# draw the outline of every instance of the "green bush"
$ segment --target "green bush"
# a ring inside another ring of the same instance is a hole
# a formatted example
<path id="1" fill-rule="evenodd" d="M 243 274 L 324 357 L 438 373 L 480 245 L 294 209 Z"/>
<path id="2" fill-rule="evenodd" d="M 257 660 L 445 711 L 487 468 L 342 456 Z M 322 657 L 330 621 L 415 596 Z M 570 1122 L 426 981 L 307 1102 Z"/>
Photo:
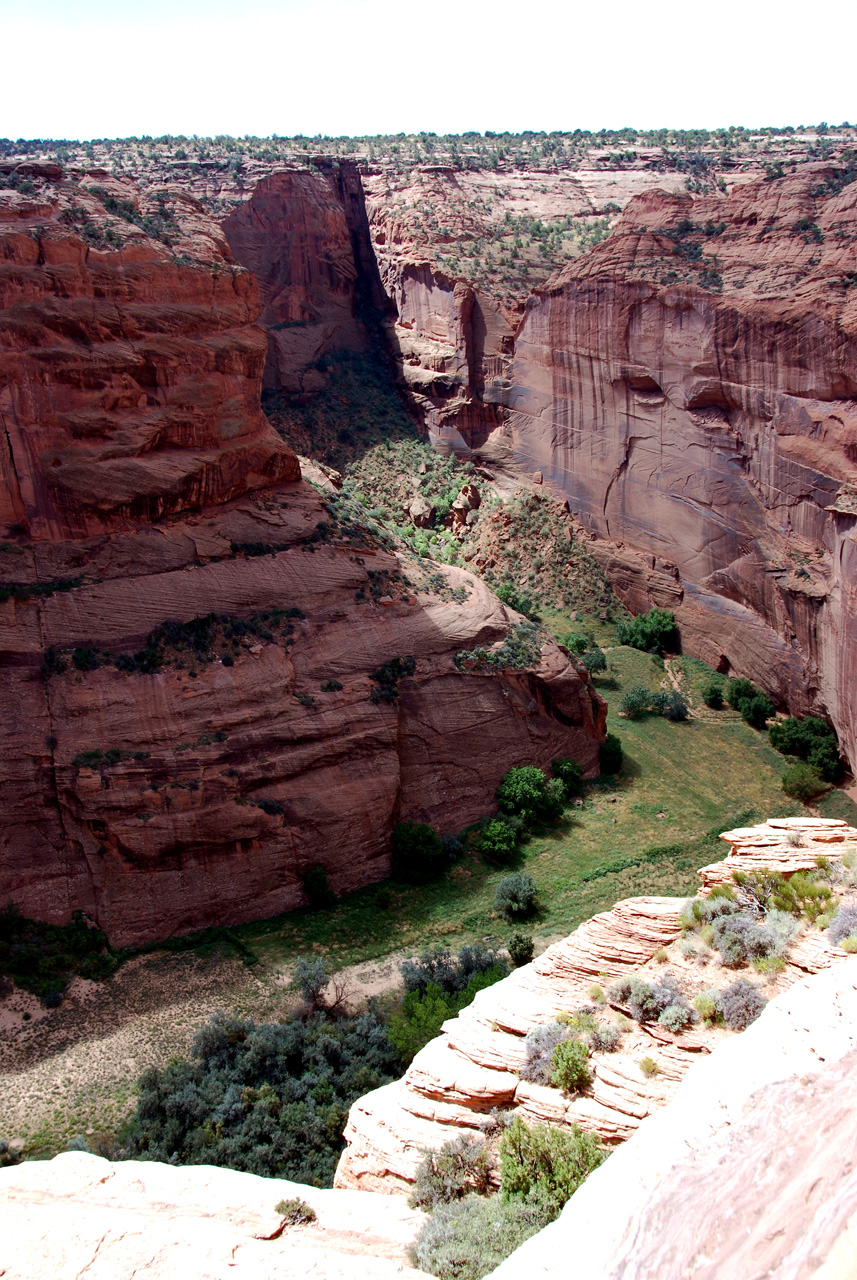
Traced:
<path id="1" fill-rule="evenodd" d="M 317 864 L 306 871 L 303 875 L 303 882 L 304 890 L 312 906 L 319 908 L 327 907 L 333 905 L 336 900 L 336 896 L 331 887 L 326 869 L 323 865 Z"/>
<path id="2" fill-rule="evenodd" d="M 305 1225 L 316 1221 L 317 1216 L 313 1208 L 301 1198 L 296 1197 L 280 1201 L 275 1207 L 275 1212 L 283 1216 L 285 1220 L 285 1226 Z"/>
<path id="3" fill-rule="evenodd" d="M 512 769 L 504 776 L 497 790 L 497 800 L 500 807 L 505 812 L 520 815 L 527 821 L 544 817 L 552 811 L 553 805 L 547 786 L 547 779 L 543 771 L 535 766 L 520 766 Z"/>
<path id="4" fill-rule="evenodd" d="M 601 774 L 611 776 L 620 772 L 623 765 L 623 750 L 620 738 L 614 734 L 608 733 L 605 741 L 600 747 L 600 768 Z"/>
<path id="5" fill-rule="evenodd" d="M 485 1141 L 470 1134 L 462 1134 L 444 1143 L 438 1151 L 427 1151 L 417 1170 L 414 1186 L 409 1198 L 409 1206 L 429 1211 L 441 1204 L 458 1200 L 471 1193 L 483 1195 L 487 1192 L 489 1183 L 489 1164 Z"/>
<path id="6" fill-rule="evenodd" d="M 579 657 L 592 647 L 592 641 L 590 637 L 578 632 L 570 632 L 560 637 L 559 642 L 572 653 Z"/>
<path id="7" fill-rule="evenodd" d="M 580 1092 L 591 1084 L 592 1076 L 589 1066 L 589 1053 L 587 1047 L 581 1041 L 574 1039 L 566 1039 L 557 1045 L 553 1052 L 551 1063 L 551 1084 L 569 1093 Z"/>
<path id="8" fill-rule="evenodd" d="M 844 770 L 835 733 L 822 719 L 810 716 L 802 719 L 788 717 L 771 725 L 769 733 L 772 746 L 781 753 L 798 757 L 817 770 L 826 781 L 835 782 L 842 776 Z"/>
<path id="9" fill-rule="evenodd" d="M 414 884 L 424 884 L 436 878 L 442 871 L 446 862 L 442 841 L 438 833 L 428 824 L 405 821 L 398 823 L 394 829 L 392 839 L 392 872 L 395 879 Z"/>
<path id="10" fill-rule="evenodd" d="M 605 671 L 607 667 L 606 657 L 600 647 L 594 646 L 583 654 L 582 658 L 583 664 L 591 675 Z"/>
<path id="11" fill-rule="evenodd" d="M 826 790 L 828 785 L 820 772 L 810 764 L 799 761 L 786 770 L 782 779 L 782 787 L 785 794 L 804 803 L 808 804 L 819 795 Z"/>
<path id="12" fill-rule="evenodd" d="M 534 955 L 534 940 L 532 936 L 517 932 L 509 939 L 508 949 L 511 960 L 515 967 L 521 967 L 531 962 Z"/>
<path id="13" fill-rule="evenodd" d="M 552 772 L 555 777 L 560 779 L 564 785 L 566 797 L 580 796 L 584 794 L 583 772 L 582 768 L 574 759 L 567 757 L 553 759 L 552 766 Z"/>
<path id="14" fill-rule="evenodd" d="M 539 1205 L 513 1200 L 503 1204 L 496 1196 L 487 1197 L 470 1195 L 462 1199 L 438 1206 L 408 1251 L 413 1266 L 442 1280 L 479 1280 L 495 1268 L 527 1239 L 548 1224 Z"/>
<path id="15" fill-rule="evenodd" d="M 392 1015 L 388 1027 L 389 1038 L 407 1065 L 428 1042 L 440 1035 L 442 1023 L 453 1017 L 470 1004 L 477 993 L 506 976 L 507 968 L 499 963 L 490 969 L 474 975 L 463 989 L 453 992 L 443 990 L 437 983 L 430 982 L 424 991 L 417 989 L 406 992 L 401 1013 Z"/>
<path id="16" fill-rule="evenodd" d="M 648 690 L 642 686 L 632 686 L 625 693 L 620 701 L 619 708 L 622 713 L 630 719 L 636 719 L 648 712 L 651 708 L 652 696 Z"/>
<path id="17" fill-rule="evenodd" d="M 505 1131 L 500 1143 L 500 1164 L 502 1196 L 505 1202 L 516 1199 L 538 1206 L 548 1221 L 553 1220 L 593 1169 L 602 1163 L 607 1155 L 594 1135 L 582 1132 L 575 1124 L 568 1130 L 560 1130 L 541 1125 L 526 1126 L 517 1115 Z"/>
<path id="18" fill-rule="evenodd" d="M 768 720 L 774 716 L 775 710 L 773 703 L 765 694 L 759 693 L 753 698 L 743 704 L 741 710 L 742 717 L 750 726 L 760 731 L 766 729 Z"/>
<path id="19" fill-rule="evenodd" d="M 617 644 L 630 646 L 648 652 L 662 653 L 665 649 L 677 651 L 679 640 L 674 614 L 670 611 L 654 608 L 647 613 L 641 614 L 631 620 L 618 623 L 616 631 L 616 640 Z"/>
<path id="20" fill-rule="evenodd" d="M 517 835 L 506 821 L 501 818 L 496 818 L 488 822 L 482 830 L 479 839 L 479 845 L 480 851 L 487 861 L 500 865 L 505 865 L 512 860 L 517 850 Z"/>
<path id="21" fill-rule="evenodd" d="M 709 708 L 717 710 L 722 709 L 724 702 L 724 690 L 722 681 L 716 680 L 711 680 L 704 688 L 702 692 L 703 700 Z"/>
<path id="22" fill-rule="evenodd" d="M 535 884 L 529 873 L 518 873 L 501 879 L 495 894 L 495 909 L 501 912 L 511 919 L 527 917 L 535 908 L 537 895 Z"/>
<path id="23" fill-rule="evenodd" d="M 668 720 L 675 722 L 687 721 L 690 713 L 688 705 L 682 694 L 677 690 L 673 689 L 667 696 L 667 704 L 663 713 Z"/>

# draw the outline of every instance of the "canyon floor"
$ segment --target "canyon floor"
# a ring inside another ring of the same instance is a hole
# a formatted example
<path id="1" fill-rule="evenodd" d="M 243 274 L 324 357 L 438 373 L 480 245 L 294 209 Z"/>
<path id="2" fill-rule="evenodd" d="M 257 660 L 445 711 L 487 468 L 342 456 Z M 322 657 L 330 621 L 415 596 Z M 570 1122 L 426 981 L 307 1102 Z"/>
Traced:
<path id="1" fill-rule="evenodd" d="M 274 919 L 197 936 L 181 951 L 160 950 L 132 957 L 107 984 L 73 981 L 62 1006 L 50 1012 L 20 991 L 0 1005 L 5 1035 L 0 1053 L 0 1133 L 35 1154 L 52 1155 L 77 1135 L 114 1137 L 134 1106 L 135 1082 L 142 1071 L 185 1053 L 197 1029 L 218 1008 L 258 1019 L 278 1019 L 295 1005 L 287 984 L 296 955 L 323 951 L 346 981 L 354 1003 L 396 990 L 399 959 L 439 942 L 454 948 L 479 938 L 501 947 L 513 929 L 492 912 L 495 885 L 509 870 L 490 867 L 468 851 L 437 884 L 418 888 L 393 885 L 388 907 L 375 886 L 349 895 L 329 909 L 296 911 Z M 531 925 L 538 952 L 622 897 L 695 892 L 697 867 L 719 856 L 718 831 L 768 813 L 787 815 L 800 809 L 779 788 L 783 759 L 732 711 L 711 712 L 697 693 L 705 670 L 688 658 L 669 659 L 665 667 L 649 655 L 625 647 L 607 649 L 608 669 L 599 682 L 612 705 L 608 729 L 621 735 L 627 760 L 621 776 L 591 786 L 584 801 L 556 826 L 529 840 L 519 863 L 537 881 L 542 907 Z M 615 714 L 624 687 L 641 684 L 654 688 L 677 683 L 689 698 L 694 715 L 685 725 L 650 716 L 632 722 Z M 819 804 L 819 814 L 856 821 L 857 805 L 845 790 L 834 790 Z M 558 632 L 572 624 L 559 613 L 550 622 Z"/>

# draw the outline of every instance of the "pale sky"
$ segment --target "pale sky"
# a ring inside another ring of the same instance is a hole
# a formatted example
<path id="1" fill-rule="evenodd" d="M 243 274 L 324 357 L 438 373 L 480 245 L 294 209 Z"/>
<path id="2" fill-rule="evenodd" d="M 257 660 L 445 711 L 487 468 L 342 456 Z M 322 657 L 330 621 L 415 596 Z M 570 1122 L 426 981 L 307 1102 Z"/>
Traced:
<path id="1" fill-rule="evenodd" d="M 857 87 L 852 61 L 857 42 L 857 1 L 711 0 L 705 3 L 648 0 L 515 0 L 229 0 L 0 0 L 0 136 L 89 138 L 150 134 L 357 134 L 431 131 L 496 130 L 809 124 L 857 121 Z"/>

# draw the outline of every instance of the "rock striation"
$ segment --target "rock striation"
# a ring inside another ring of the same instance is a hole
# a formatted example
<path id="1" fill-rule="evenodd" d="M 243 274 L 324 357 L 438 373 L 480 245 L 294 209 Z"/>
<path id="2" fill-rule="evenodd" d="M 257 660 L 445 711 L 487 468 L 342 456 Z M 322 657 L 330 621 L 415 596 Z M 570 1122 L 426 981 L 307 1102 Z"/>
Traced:
<path id="1" fill-rule="evenodd" d="M 557 1221 L 526 1243 L 490 1274 L 498 1280 L 546 1280 L 567 1275 L 570 1249 L 581 1272 L 605 1280 L 682 1280 L 689 1275 L 708 1280 L 730 1276 L 765 1276 L 777 1280 L 845 1280 L 857 1270 L 857 1181 L 850 1156 L 857 1134 L 857 961 L 851 958 L 841 965 L 805 978 L 771 1001 L 756 1023 L 694 1063 L 669 1105 L 645 1124 L 577 1191 Z"/>
<path id="2" fill-rule="evenodd" d="M 464 1129 L 479 1130 L 493 1108 L 518 1114 L 526 1121 L 563 1125 L 575 1123 L 613 1145 L 627 1140 L 645 1119 L 669 1102 L 692 1063 L 733 1034 L 722 1028 L 697 1026 L 674 1035 L 656 1023 L 628 1024 L 617 1053 L 594 1053 L 589 1061 L 594 1083 L 585 1092 L 570 1096 L 558 1089 L 525 1081 L 519 1074 L 526 1060 L 525 1037 L 534 1027 L 592 1004 L 592 987 L 604 987 L 623 974 L 639 974 L 654 981 L 668 968 L 692 995 L 695 990 L 726 987 L 735 979 L 735 971 L 722 969 L 702 951 L 687 956 L 678 946 L 682 899 L 639 898 L 618 902 L 612 910 L 595 916 L 533 961 L 480 993 L 458 1017 L 445 1023 L 442 1035 L 419 1052 L 403 1078 L 366 1095 L 352 1106 L 345 1134 L 347 1145 L 337 1170 L 336 1186 L 395 1192 L 408 1190 L 425 1149 L 436 1149 Z M 857 845 L 857 831 L 840 820 L 783 819 L 723 835 L 732 848 L 726 861 L 702 871 L 703 886 L 730 879 L 732 870 L 773 866 L 786 874 L 807 868 L 820 855 L 836 861 Z M 770 992 L 784 990 L 806 975 L 839 963 L 847 957 L 817 930 L 807 929 L 790 950 L 785 970 L 770 983 Z M 639 1065 L 645 1056 L 657 1063 L 657 1074 L 646 1074 Z"/>
<path id="3" fill-rule="evenodd" d="M 582 669 L 548 641 L 526 669 L 460 672 L 454 661 L 459 650 L 500 643 L 519 619 L 469 573 L 440 567 L 434 577 L 375 542 L 360 527 L 337 521 L 258 407 L 266 341 L 258 326 L 259 292 L 251 274 L 235 265 L 222 234 L 187 196 L 141 197 L 129 184 L 99 173 L 71 181 L 59 173 L 34 197 L 0 191 L 0 415 L 8 444 L 0 482 L 0 705 L 8 730 L 0 747 L 5 819 L 0 837 L 0 898 L 41 919 L 62 922 L 80 908 L 104 928 L 115 945 L 136 944 L 211 925 L 275 914 L 305 901 L 302 875 L 322 863 L 337 893 L 386 876 L 390 831 L 399 818 L 420 818 L 452 831 L 489 809 L 499 777 L 514 764 L 571 753 L 593 774 L 607 710 Z M 408 679 L 372 677 L 395 657 L 416 663 Z"/>
<path id="4" fill-rule="evenodd" d="M 815 162 L 784 178 L 743 184 L 726 196 L 650 193 L 629 201 L 609 240 L 565 268 L 532 296 L 516 339 L 504 440 L 523 472 L 542 471 L 545 480 L 567 496 L 573 513 L 601 540 L 593 546 L 619 594 L 634 612 L 654 605 L 676 609 L 686 649 L 719 670 L 750 676 L 794 712 L 828 711 L 851 761 L 857 760 L 857 617 L 855 601 L 857 517 L 850 495 L 857 477 L 857 296 L 851 285 L 857 236 L 857 185 L 848 166 Z"/>
<path id="5" fill-rule="evenodd" d="M 359 1192 L 324 1190 L 282 1180 L 206 1166 L 179 1168 L 153 1162 L 126 1161 L 114 1164 L 97 1156 L 72 1151 L 47 1162 L 28 1162 L 0 1171 L 0 1212 L 3 1222 L 0 1265 L 7 1280 L 97 1280 L 129 1280 L 144 1273 L 156 1280 L 210 1280 L 227 1275 L 243 1280 L 302 1280 L 305 1276 L 328 1280 L 420 1280 L 425 1274 L 408 1266 L 405 1253 L 426 1217 L 404 1203 Z M 312 1223 L 290 1226 L 278 1204 L 298 1198 L 317 1215 Z"/>

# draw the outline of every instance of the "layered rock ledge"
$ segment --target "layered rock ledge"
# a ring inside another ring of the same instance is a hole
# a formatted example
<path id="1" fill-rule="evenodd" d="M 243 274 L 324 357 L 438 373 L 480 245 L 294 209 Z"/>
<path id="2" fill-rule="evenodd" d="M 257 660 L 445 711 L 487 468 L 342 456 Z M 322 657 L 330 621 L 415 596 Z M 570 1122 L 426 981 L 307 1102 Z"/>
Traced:
<path id="1" fill-rule="evenodd" d="M 591 1003 L 591 988 L 630 973 L 655 979 L 668 969 L 689 988 L 722 988 L 734 981 L 736 973 L 701 955 L 685 956 L 678 946 L 682 898 L 638 898 L 618 902 L 612 910 L 595 916 L 533 961 L 483 992 L 415 1057 L 404 1078 L 365 1095 L 352 1106 L 345 1134 L 348 1145 L 339 1162 L 335 1186 L 404 1193 L 409 1189 L 425 1149 L 437 1149 L 464 1129 L 477 1130 L 493 1107 L 519 1115 L 526 1121 L 562 1125 L 576 1124 L 599 1135 L 609 1145 L 623 1142 L 670 1100 L 692 1063 L 734 1035 L 724 1028 L 697 1026 L 675 1035 L 656 1023 L 632 1024 L 624 1033 L 619 1053 L 593 1053 L 590 1064 L 594 1082 L 585 1092 L 570 1096 L 556 1088 L 527 1082 L 518 1075 L 526 1059 L 525 1036 L 532 1028 Z M 731 850 L 726 860 L 702 871 L 703 887 L 731 879 L 732 871 L 772 866 L 787 875 L 814 865 L 819 855 L 835 861 L 857 845 L 857 830 L 838 820 L 787 818 L 723 834 Z M 769 982 L 768 995 L 787 989 L 804 976 L 841 963 L 847 956 L 815 928 L 806 928 L 790 947 L 784 971 Z M 657 1063 L 657 1074 L 645 1074 L 639 1064 L 645 1056 Z"/>

